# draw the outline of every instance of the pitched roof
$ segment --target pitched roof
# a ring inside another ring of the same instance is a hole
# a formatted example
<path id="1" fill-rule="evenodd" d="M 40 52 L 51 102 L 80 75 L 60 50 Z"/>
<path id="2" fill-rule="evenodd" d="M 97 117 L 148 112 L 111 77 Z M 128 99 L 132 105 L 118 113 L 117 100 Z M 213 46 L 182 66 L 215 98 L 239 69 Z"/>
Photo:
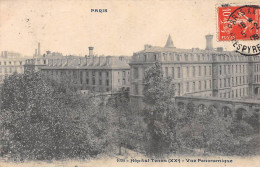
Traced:
<path id="1" fill-rule="evenodd" d="M 174 48 L 173 42 L 171 37 L 169 33 L 169 35 L 167 41 L 165 45 L 165 48 Z"/>

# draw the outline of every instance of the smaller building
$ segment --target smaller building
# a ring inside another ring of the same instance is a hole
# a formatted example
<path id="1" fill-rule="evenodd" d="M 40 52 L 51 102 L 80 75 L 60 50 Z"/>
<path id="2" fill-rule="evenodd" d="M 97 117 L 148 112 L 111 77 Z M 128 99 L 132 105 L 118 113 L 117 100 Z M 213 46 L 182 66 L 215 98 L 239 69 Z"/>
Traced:
<path id="1" fill-rule="evenodd" d="M 19 53 L 6 51 L 2 51 L 1 53 L 0 60 L 0 86 L 3 83 L 4 79 L 15 72 L 19 73 L 23 73 L 24 72 L 24 68 L 23 66 L 25 62 L 25 58 Z"/>
<path id="2" fill-rule="evenodd" d="M 121 56 L 121 57 L 110 56 L 102 57 L 98 57 L 93 55 L 93 47 L 89 47 L 89 55 L 85 57 L 71 56 L 65 56 L 59 55 L 55 57 L 50 53 L 41 57 L 26 60 L 25 70 L 30 72 L 35 71 L 40 71 L 44 74 L 58 81 L 62 81 L 62 79 L 68 79 L 72 81 L 79 90 L 85 91 L 87 90 L 101 93 L 104 92 L 109 92 L 113 93 L 121 89 L 122 90 L 129 91 L 130 85 L 130 73 L 129 58 Z"/>

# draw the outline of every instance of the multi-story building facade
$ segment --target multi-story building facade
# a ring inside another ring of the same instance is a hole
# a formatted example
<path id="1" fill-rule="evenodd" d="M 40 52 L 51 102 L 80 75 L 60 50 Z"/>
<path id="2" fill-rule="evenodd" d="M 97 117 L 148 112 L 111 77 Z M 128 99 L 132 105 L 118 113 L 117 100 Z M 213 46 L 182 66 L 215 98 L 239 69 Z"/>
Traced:
<path id="1" fill-rule="evenodd" d="M 15 72 L 19 73 L 23 73 L 24 72 L 24 68 L 23 66 L 25 62 L 25 59 L 21 54 L 7 51 L 3 51 L 1 54 L 0 59 L 0 84 L 2 84 L 5 78 L 14 73 Z"/>
<path id="2" fill-rule="evenodd" d="M 161 63 L 164 77 L 172 77 L 176 90 L 175 96 L 181 96 L 185 95 L 194 96 L 198 96 L 226 98 L 241 98 L 260 94 L 259 86 L 260 84 L 259 76 L 260 72 L 260 56 L 245 56 L 235 52 L 223 51 L 223 48 L 219 47 L 217 49 L 213 49 L 212 44 L 213 35 L 206 35 L 206 49 L 203 50 L 195 48 L 191 49 L 179 49 L 174 46 L 170 34 L 164 47 L 156 47 L 149 45 L 145 45 L 145 49 L 139 52 L 134 53 L 132 59 L 129 64 L 131 68 L 131 89 L 130 94 L 133 99 L 142 97 L 143 93 L 143 81 L 145 69 L 157 62 Z"/>
<path id="3" fill-rule="evenodd" d="M 54 56 L 48 56 L 30 59 L 26 60 L 25 71 L 40 71 L 58 81 L 61 81 L 61 78 L 67 78 L 73 81 L 79 90 L 90 90 L 96 92 L 113 92 L 117 91 L 121 89 L 129 91 L 130 85 L 130 68 L 128 63 L 129 61 L 128 57 L 114 57 L 110 56 L 104 57 L 98 57 L 93 55 L 93 47 L 90 47 L 89 56 L 84 57 L 66 56 L 52 57 Z"/>

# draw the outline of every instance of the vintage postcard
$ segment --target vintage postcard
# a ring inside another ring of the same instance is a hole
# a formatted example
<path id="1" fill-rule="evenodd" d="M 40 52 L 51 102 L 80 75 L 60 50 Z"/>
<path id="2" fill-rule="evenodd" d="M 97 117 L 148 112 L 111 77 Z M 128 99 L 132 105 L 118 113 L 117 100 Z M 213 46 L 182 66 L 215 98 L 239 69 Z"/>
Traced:
<path id="1" fill-rule="evenodd" d="M 260 167 L 260 160 L 260 45 L 260 4 L 258 0 L 128 0 L 0 0 L 0 158 L 0 167 L 26 167 L 30 166 L 47 167 L 178 167 Z"/>

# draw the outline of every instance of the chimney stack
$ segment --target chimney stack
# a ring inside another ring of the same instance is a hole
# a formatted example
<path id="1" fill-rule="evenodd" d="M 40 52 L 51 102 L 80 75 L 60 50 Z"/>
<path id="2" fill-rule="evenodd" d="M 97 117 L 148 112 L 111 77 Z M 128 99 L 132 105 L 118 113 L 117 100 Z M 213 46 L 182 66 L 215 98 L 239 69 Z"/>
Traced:
<path id="1" fill-rule="evenodd" d="M 37 49 L 35 49 L 35 53 L 34 56 L 37 57 Z"/>
<path id="2" fill-rule="evenodd" d="M 40 56 L 40 43 L 38 41 L 38 56 Z"/>
<path id="3" fill-rule="evenodd" d="M 8 54 L 8 52 L 6 51 L 4 51 L 4 57 L 7 58 Z"/>
<path id="4" fill-rule="evenodd" d="M 94 47 L 88 47 L 89 49 L 89 57 L 93 57 L 94 55 L 93 56 L 93 51 Z"/>
<path id="5" fill-rule="evenodd" d="M 208 35 L 205 36 L 206 40 L 206 50 L 213 50 L 213 45 L 212 38 L 213 40 L 213 35 L 208 34 Z"/>

